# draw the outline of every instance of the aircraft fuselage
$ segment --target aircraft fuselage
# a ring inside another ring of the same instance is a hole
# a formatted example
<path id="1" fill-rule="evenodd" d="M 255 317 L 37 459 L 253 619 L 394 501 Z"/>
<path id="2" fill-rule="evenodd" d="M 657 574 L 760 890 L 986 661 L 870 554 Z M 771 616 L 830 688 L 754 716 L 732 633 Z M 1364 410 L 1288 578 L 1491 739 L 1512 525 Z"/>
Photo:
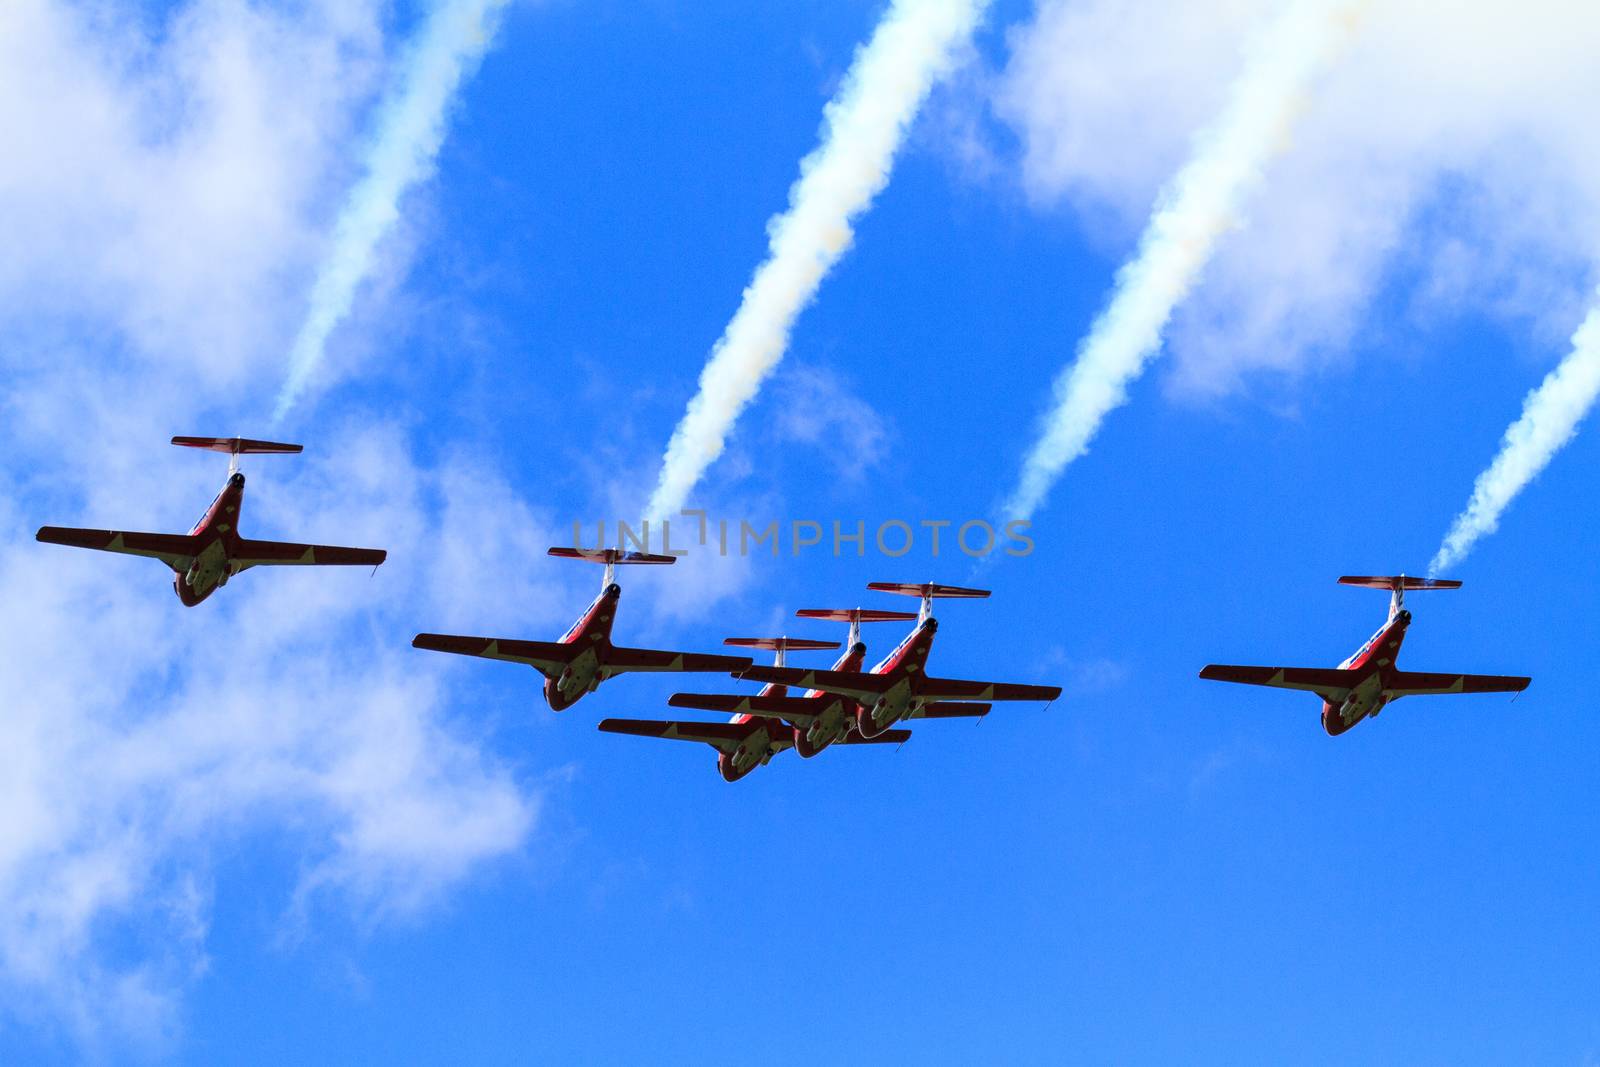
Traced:
<path id="1" fill-rule="evenodd" d="M 926 674 L 925 666 L 937 628 L 937 620 L 930 617 L 924 621 L 869 673 L 893 678 L 893 683 L 872 706 L 858 707 L 856 715 L 856 728 L 866 738 L 876 737 L 910 714 L 920 709 L 922 701 L 917 697 L 917 680 Z"/>
<path id="2" fill-rule="evenodd" d="M 604 679 L 603 662 L 611 644 L 610 636 L 621 591 L 619 585 L 613 584 L 605 588 L 559 640 L 561 644 L 575 645 L 582 649 L 556 678 L 545 677 L 544 694 L 550 709 L 558 712 L 570 707 L 586 694 L 595 691 Z"/>
<path id="3" fill-rule="evenodd" d="M 237 571 L 233 563 L 233 555 L 239 539 L 238 526 L 245 481 L 243 473 L 234 472 L 202 517 L 189 532 L 189 536 L 199 538 L 202 546 L 187 571 L 176 573 L 173 587 L 181 602 L 187 606 L 196 606 L 223 585 Z"/>
<path id="4" fill-rule="evenodd" d="M 1392 688 L 1390 679 L 1397 670 L 1396 661 L 1411 620 L 1411 612 L 1402 609 L 1389 620 L 1351 656 L 1339 665 L 1339 669 L 1367 672 L 1339 706 L 1324 700 L 1322 723 L 1329 736 L 1338 736 L 1364 719 L 1378 714 L 1388 702 L 1387 689 Z"/>

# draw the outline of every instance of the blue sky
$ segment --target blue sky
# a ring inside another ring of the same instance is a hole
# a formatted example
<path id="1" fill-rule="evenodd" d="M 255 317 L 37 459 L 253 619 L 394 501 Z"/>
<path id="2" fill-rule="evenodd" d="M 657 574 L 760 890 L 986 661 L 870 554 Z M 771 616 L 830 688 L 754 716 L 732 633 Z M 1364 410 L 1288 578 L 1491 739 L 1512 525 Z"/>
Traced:
<path id="1" fill-rule="evenodd" d="M 1337 740 L 1321 733 L 1314 697 L 1199 682 L 1205 662 L 1337 664 L 1382 621 L 1383 597 L 1333 584 L 1340 573 L 1421 572 L 1528 392 L 1560 358 L 1593 290 L 1597 144 L 1544 105 L 1595 74 L 1557 48 L 1594 19 L 1542 4 L 1496 44 L 1499 112 L 1437 96 L 1375 111 L 1405 25 L 1331 75 L 1145 375 L 1036 517 L 1034 555 L 984 570 L 990 601 L 941 605 L 935 664 L 943 674 L 1063 685 L 1056 705 L 999 707 L 982 724 L 924 723 L 906 747 L 784 757 L 733 786 L 717 777 L 711 750 L 598 734 L 601 716 L 664 716 L 669 693 L 720 685 L 625 677 L 559 716 L 544 707 L 532 671 L 411 651 L 416 630 L 553 638 L 588 601 L 599 572 L 543 557 L 576 520 L 625 517 L 642 505 L 703 361 L 737 303 L 831 94 L 882 5 L 598 3 L 515 4 L 456 104 L 434 177 L 415 191 L 312 390 L 282 431 L 308 453 L 249 464 L 248 533 L 390 547 L 379 574 L 253 572 L 196 610 L 181 608 L 156 565 L 36 546 L 40 523 L 186 530 L 222 478 L 222 465 L 166 447 L 171 433 L 263 433 L 325 233 L 359 164 L 364 128 L 417 13 L 201 3 L 151 7 L 133 28 L 68 5 L 24 3 L 13 27 L 38 60 L 0 83 L 0 100 L 85 69 L 124 104 L 108 116 L 64 93 L 0 124 L 24 150 L 0 222 L 23 235 L 0 275 L 0 350 L 7 352 L 2 600 L 13 738 L 0 772 L 0 1062 L 914 1061 L 1588 1063 L 1600 1061 L 1597 801 L 1592 524 L 1600 440 L 1580 433 L 1456 572 L 1462 591 L 1413 597 L 1408 667 L 1533 675 L 1525 695 L 1405 701 Z M 1113 3 L 999 3 L 911 130 L 893 174 L 695 500 L 730 519 L 910 520 L 991 516 L 1159 188 L 1226 87 L 1262 0 L 1192 33 L 1183 20 L 1140 37 Z M 966 557 L 838 558 L 816 552 L 625 575 L 619 641 L 710 650 L 731 634 L 843 635 L 788 618 L 800 606 L 900 605 L 864 591 L 870 580 L 970 580 Z M 1481 25 L 1439 42 L 1441 67 L 1482 67 Z M 865 634 L 877 654 L 902 632 L 886 625 Z"/>

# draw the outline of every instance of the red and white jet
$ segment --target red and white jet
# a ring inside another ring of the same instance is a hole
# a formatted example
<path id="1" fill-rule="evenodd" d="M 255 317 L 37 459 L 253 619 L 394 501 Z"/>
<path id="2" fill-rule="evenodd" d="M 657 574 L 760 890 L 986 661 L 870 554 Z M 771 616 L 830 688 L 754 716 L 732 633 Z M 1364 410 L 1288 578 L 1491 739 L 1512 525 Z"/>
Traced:
<path id="1" fill-rule="evenodd" d="M 1060 687 L 943 679 L 928 676 L 924 667 L 939 623 L 932 616 L 933 598 L 984 598 L 989 591 L 934 584 L 869 583 L 868 589 L 922 598 L 917 625 L 900 644 L 869 672 L 753 666 L 740 676 L 750 680 L 800 686 L 846 698 L 854 707 L 854 729 L 862 738 L 875 738 L 901 720 L 927 714 L 930 706 L 952 701 L 1054 701 L 1061 693 Z"/>
<path id="2" fill-rule="evenodd" d="M 779 682 L 765 685 L 757 696 L 747 697 L 689 694 L 676 694 L 670 702 L 675 705 L 735 712 L 728 722 L 607 718 L 597 727 L 605 732 L 706 743 L 717 750 L 717 769 L 726 782 L 735 782 L 797 743 L 803 732 L 796 723 L 810 721 L 820 701 L 786 695 L 787 687 Z M 840 643 L 780 637 L 776 638 L 728 638 L 724 644 L 770 650 L 775 653 L 775 665 L 782 667 L 788 650 L 838 649 Z M 852 733 L 839 739 L 845 743 L 901 743 L 910 737 L 909 730 L 889 730 L 869 740 Z M 854 659 L 858 666 L 863 648 L 857 641 L 840 662 Z"/>
<path id="3" fill-rule="evenodd" d="M 1207 665 L 1199 674 L 1204 679 L 1308 691 L 1323 698 L 1322 724 L 1328 735 L 1337 736 L 1367 717 L 1376 716 L 1389 702 L 1404 696 L 1461 693 L 1520 692 L 1531 683 L 1529 677 L 1399 671 L 1395 662 L 1413 615 L 1403 607 L 1405 591 L 1460 588 L 1460 581 L 1399 576 L 1345 576 L 1338 579 L 1342 585 L 1391 590 L 1391 603 L 1385 624 L 1351 656 L 1334 669 L 1221 665 Z"/>
<path id="4" fill-rule="evenodd" d="M 667 565 L 676 562 L 673 556 L 619 550 L 551 547 L 548 555 L 604 564 L 605 568 L 601 592 L 557 642 L 551 642 L 422 633 L 413 638 L 413 647 L 531 665 L 545 676 L 544 695 L 552 711 L 563 711 L 610 677 L 629 672 L 738 672 L 752 663 L 751 658 L 622 647 L 612 644 L 611 633 L 621 589 L 614 579 L 616 564 Z"/>
<path id="5" fill-rule="evenodd" d="M 228 453 L 230 457 L 228 480 L 201 518 L 186 535 L 178 535 L 44 526 L 37 531 L 37 541 L 160 559 L 175 572 L 174 588 L 181 603 L 194 607 L 239 572 L 255 566 L 298 565 L 379 565 L 387 558 L 384 550 L 253 540 L 241 537 L 237 527 L 246 477 L 238 469 L 239 454 L 292 454 L 301 452 L 303 446 L 247 439 L 174 436 L 171 444 Z"/>

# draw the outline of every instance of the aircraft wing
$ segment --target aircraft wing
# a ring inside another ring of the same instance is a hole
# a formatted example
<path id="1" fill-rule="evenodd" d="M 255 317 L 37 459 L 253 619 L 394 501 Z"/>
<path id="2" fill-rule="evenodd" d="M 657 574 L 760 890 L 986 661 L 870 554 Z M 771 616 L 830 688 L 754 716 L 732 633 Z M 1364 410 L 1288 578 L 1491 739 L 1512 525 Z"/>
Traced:
<path id="1" fill-rule="evenodd" d="M 912 731 L 904 729 L 890 729 L 870 738 L 865 737 L 853 731 L 836 743 L 849 745 L 868 744 L 900 744 L 910 739 Z"/>
<path id="2" fill-rule="evenodd" d="M 159 559 L 178 573 L 186 571 L 192 564 L 197 547 L 192 536 L 44 526 L 37 531 L 35 539 L 41 542 L 120 553 Z"/>
<path id="3" fill-rule="evenodd" d="M 747 696 L 708 694 L 680 694 L 672 695 L 668 705 L 731 714 L 747 714 L 765 717 L 777 717 L 799 724 L 809 724 L 821 712 L 834 702 L 831 698 L 812 698 L 785 696 Z"/>
<path id="4" fill-rule="evenodd" d="M 988 714 L 992 704 L 981 703 L 938 701 L 924 705 L 905 716 L 906 719 L 927 718 L 945 718 L 968 717 L 980 718 Z"/>
<path id="5" fill-rule="evenodd" d="M 598 729 L 607 732 L 665 739 L 703 742 L 723 751 L 731 752 L 753 731 L 760 728 L 760 724 L 607 718 L 598 723 Z"/>
<path id="6" fill-rule="evenodd" d="M 376 566 L 384 562 L 387 554 L 385 550 L 341 547 L 245 539 L 241 539 L 231 558 L 237 570 L 264 565 L 367 565 Z"/>
<path id="7" fill-rule="evenodd" d="M 1061 695 L 1061 687 L 1005 683 L 997 683 L 925 677 L 916 686 L 917 696 L 937 700 L 1032 701 L 1053 701 Z"/>
<path id="8" fill-rule="evenodd" d="M 720 672 L 737 673 L 750 665 L 752 660 L 748 657 L 693 653 L 622 647 L 612 647 L 604 656 L 601 668 L 609 676 L 627 672 Z"/>
<path id="9" fill-rule="evenodd" d="M 868 673 L 756 665 L 744 670 L 740 677 L 746 680 L 783 684 L 837 694 L 864 703 L 872 703 L 892 686 L 893 681 L 883 675 Z"/>
<path id="10" fill-rule="evenodd" d="M 411 645 L 417 648 L 494 659 L 531 665 L 550 677 L 559 675 L 580 651 L 576 645 L 562 643 L 423 633 L 415 636 Z"/>
<path id="11" fill-rule="evenodd" d="M 1527 688 L 1531 681 L 1529 677 L 1413 672 L 1396 672 L 1391 679 L 1393 683 L 1384 690 L 1393 697 L 1461 693 L 1519 692 Z"/>
<path id="12" fill-rule="evenodd" d="M 1362 677 L 1361 672 L 1335 669 L 1220 665 L 1213 664 L 1205 667 L 1198 676 L 1204 679 L 1307 691 L 1316 693 L 1331 703 L 1341 703 Z"/>

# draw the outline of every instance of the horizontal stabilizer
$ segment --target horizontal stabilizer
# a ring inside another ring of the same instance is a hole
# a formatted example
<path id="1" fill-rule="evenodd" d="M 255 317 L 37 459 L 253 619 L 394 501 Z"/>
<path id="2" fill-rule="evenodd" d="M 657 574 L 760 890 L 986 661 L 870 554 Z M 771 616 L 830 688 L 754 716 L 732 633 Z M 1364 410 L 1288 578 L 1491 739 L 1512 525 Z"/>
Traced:
<path id="1" fill-rule="evenodd" d="M 1411 577 L 1403 575 L 1394 576 L 1343 576 L 1338 579 L 1339 584 L 1350 586 L 1396 591 L 1408 591 L 1461 588 L 1462 582 L 1455 580 Z"/>
<path id="2" fill-rule="evenodd" d="M 901 621 L 915 621 L 918 616 L 913 612 L 894 611 L 873 609 L 853 608 L 855 609 L 801 609 L 796 611 L 796 617 L 851 623 Z"/>
<path id="3" fill-rule="evenodd" d="M 724 644 L 730 646 L 754 648 L 773 651 L 806 650 L 826 650 L 840 648 L 840 642 L 783 637 L 771 638 L 745 638 L 736 637 L 724 639 Z"/>
<path id="4" fill-rule="evenodd" d="M 622 550 L 615 548 L 591 549 L 568 547 L 550 547 L 547 555 L 563 558 L 578 559 L 606 565 L 621 564 L 646 564 L 666 565 L 676 563 L 676 556 Z"/>
<path id="5" fill-rule="evenodd" d="M 867 584 L 869 589 L 893 594 L 929 598 L 987 598 L 991 591 L 930 583 L 917 584 L 875 582 Z"/>
<path id="6" fill-rule="evenodd" d="M 212 437 L 175 436 L 170 439 L 173 445 L 203 449 L 235 455 L 246 454 L 294 454 L 302 452 L 304 446 L 298 445 L 235 437 L 230 438 Z"/>

